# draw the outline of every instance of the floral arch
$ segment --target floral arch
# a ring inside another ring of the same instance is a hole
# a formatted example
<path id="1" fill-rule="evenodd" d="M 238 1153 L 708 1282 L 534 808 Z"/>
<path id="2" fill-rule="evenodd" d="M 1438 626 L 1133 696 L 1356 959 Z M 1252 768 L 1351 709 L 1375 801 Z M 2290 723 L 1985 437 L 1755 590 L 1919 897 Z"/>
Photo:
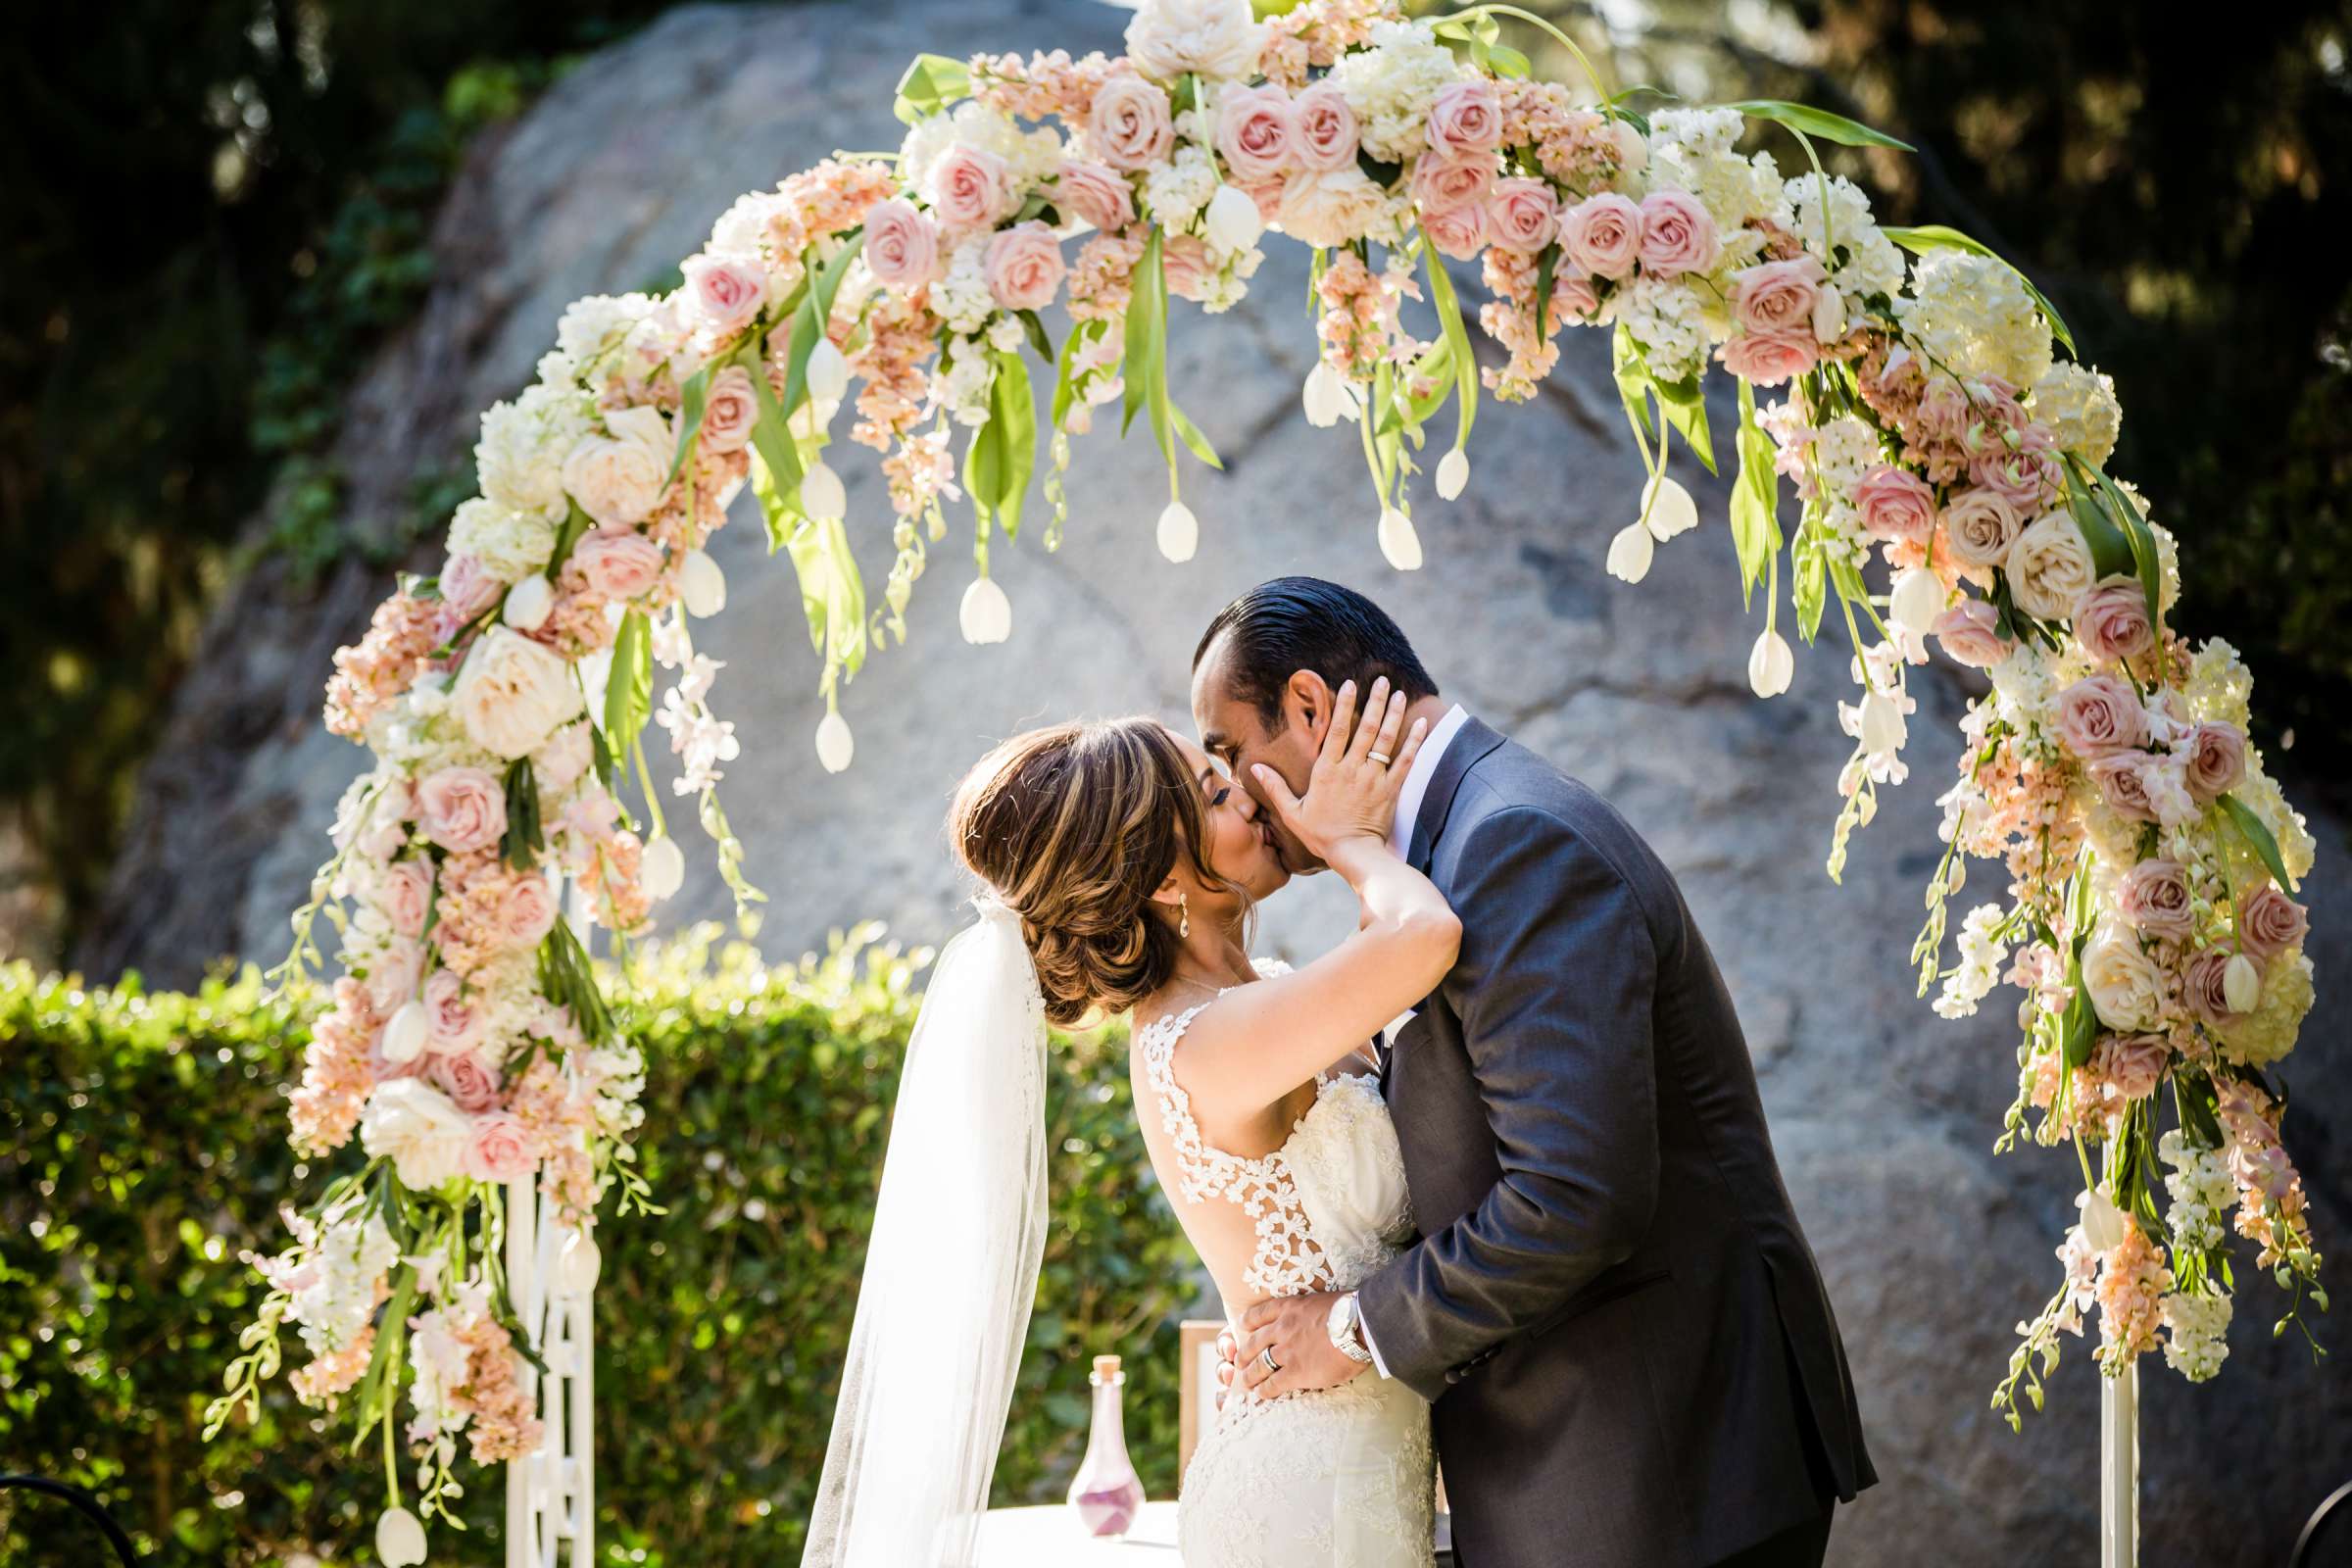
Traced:
<path id="1" fill-rule="evenodd" d="M 1215 315 L 1243 295 L 1270 232 L 1312 247 L 1318 362 L 1302 391 L 1311 423 L 1355 426 L 1389 564 L 1418 566 L 1412 490 L 1452 405 L 1433 488 L 1450 501 L 1470 479 L 1463 446 L 1482 398 L 1529 398 L 1569 328 L 1607 328 L 1627 421 L 1649 477 L 1606 563 L 1628 584 L 1698 514 L 1665 466 L 1673 443 L 1715 470 L 1703 381 L 1719 366 L 1738 387 L 1730 526 L 1743 598 L 1765 595 L 1748 676 L 1759 698 L 1787 690 L 1792 658 L 1777 620 L 1849 641 L 1856 683 L 1829 871 L 1905 767 L 1908 670 L 1936 652 L 1984 672 L 1912 961 L 1943 1016 L 1970 1014 L 2003 980 L 2021 989 L 2018 1092 L 2000 1142 L 2072 1143 L 2085 1187 L 2050 1303 L 2028 1325 L 1993 1398 L 2012 1424 L 2093 1307 L 2111 1377 L 2153 1349 L 2192 1381 L 2214 1376 L 2226 1353 L 2233 1230 L 2287 1298 L 2279 1329 L 2326 1294 L 2269 1067 L 2291 1049 L 2314 993 L 2296 887 L 2315 846 L 2247 741 L 2250 678 L 2228 644 L 2193 645 L 2168 624 L 2180 571 L 2171 537 L 2106 468 L 2121 411 L 2051 307 L 2018 271 L 1956 230 L 1880 226 L 1862 190 L 1822 171 L 1816 142 L 1909 149 L 1849 120 L 1777 101 L 1641 111 L 1638 96 L 1538 81 L 1499 31 L 1507 4 L 1407 21 L 1396 0 L 1312 0 L 1259 23 L 1247 0 L 1147 0 L 1120 56 L 919 58 L 901 81 L 896 156 L 838 156 L 732 206 L 670 295 L 585 298 L 566 311 L 533 387 L 483 416 L 477 496 L 457 510 L 439 576 L 403 581 L 328 682 L 325 722 L 374 759 L 347 795 L 282 977 L 319 964 L 315 917 L 330 914 L 342 969 L 290 1101 L 291 1140 L 308 1156 L 362 1146 L 261 1268 L 271 1287 L 211 1422 L 254 1408 L 290 1324 L 308 1352 L 293 1388 L 382 1443 L 390 1562 L 422 1558 L 399 1451 L 417 1462 L 416 1513 L 440 1513 L 462 1444 L 477 1463 L 521 1459 L 542 1443 L 532 1350 L 507 1272 L 535 1189 L 553 1221 L 584 1234 L 609 1192 L 624 1214 L 648 1197 L 630 1161 L 644 1063 L 588 961 L 590 924 L 623 953 L 684 870 L 643 746 L 658 723 L 736 898 L 754 902 L 716 789 L 735 746 L 690 626 L 724 608 L 725 582 L 703 547 L 746 480 L 799 579 L 828 711 L 813 740 L 828 770 L 852 764 L 843 690 L 872 650 L 905 637 L 903 613 L 956 503 L 969 502 L 976 573 L 961 595 L 965 638 L 1004 640 L 1012 612 L 988 564 L 1043 499 L 1046 548 L 1056 545 L 1072 440 L 1114 405 L 1122 433 L 1141 421 L 1169 463 L 1162 553 L 1193 554 L 1181 451 L 1218 463 L 1166 385 L 1172 294 Z M 827 452 L 854 394 L 850 440 L 881 452 L 894 516 L 878 604 L 865 591 L 880 530 L 855 530 Z M 1476 318 L 1500 352 L 1482 367 L 1447 264 L 1476 261 L 1489 296 Z M 1777 124 L 1804 156 L 1795 176 L 1735 147 L 1752 120 Z M 1994 893 L 1947 930 L 1969 858 L 1994 862 Z M 1058 302 L 1070 322 L 1057 345 L 1040 313 Z"/>

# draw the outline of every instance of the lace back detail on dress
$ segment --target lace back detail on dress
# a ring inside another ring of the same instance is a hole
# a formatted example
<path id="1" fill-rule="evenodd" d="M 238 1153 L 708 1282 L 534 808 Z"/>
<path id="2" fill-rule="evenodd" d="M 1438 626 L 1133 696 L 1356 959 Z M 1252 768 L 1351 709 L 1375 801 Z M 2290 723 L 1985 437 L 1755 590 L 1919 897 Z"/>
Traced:
<path id="1" fill-rule="evenodd" d="M 1270 1297 L 1304 1294 L 1329 1288 L 1335 1282 L 1330 1265 L 1311 1234 L 1297 1185 L 1282 1151 L 1250 1159 L 1206 1144 L 1192 1112 L 1189 1095 L 1175 1080 L 1172 1068 L 1174 1049 L 1191 1023 L 1210 1004 L 1203 1004 L 1146 1025 L 1137 1046 L 1162 1123 L 1173 1145 L 1182 1196 L 1189 1201 L 1201 1202 L 1220 1198 L 1239 1204 L 1254 1223 L 1255 1245 L 1243 1280 L 1246 1289 Z"/>

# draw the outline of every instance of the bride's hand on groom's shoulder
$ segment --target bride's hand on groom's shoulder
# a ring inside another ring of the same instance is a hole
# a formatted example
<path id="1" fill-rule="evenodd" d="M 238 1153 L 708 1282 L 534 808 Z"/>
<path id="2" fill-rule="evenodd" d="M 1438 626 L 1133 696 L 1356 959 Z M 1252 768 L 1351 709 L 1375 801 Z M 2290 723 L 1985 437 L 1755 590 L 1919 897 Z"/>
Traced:
<path id="1" fill-rule="evenodd" d="M 1345 871 L 1338 860 L 1351 843 L 1383 844 L 1388 838 L 1401 789 L 1428 730 L 1425 719 L 1403 725 L 1408 699 L 1382 676 L 1374 681 L 1358 719 L 1354 682 L 1344 682 L 1336 695 L 1331 719 L 1303 796 L 1294 795 L 1280 775 L 1261 763 L 1252 768 L 1263 796 L 1286 825 L 1317 858 Z"/>

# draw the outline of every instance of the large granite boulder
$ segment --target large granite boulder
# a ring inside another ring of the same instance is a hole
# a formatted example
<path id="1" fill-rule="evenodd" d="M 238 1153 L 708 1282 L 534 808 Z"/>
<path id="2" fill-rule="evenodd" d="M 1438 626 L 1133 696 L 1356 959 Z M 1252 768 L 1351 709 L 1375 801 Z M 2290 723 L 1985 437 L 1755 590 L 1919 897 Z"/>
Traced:
<path id="1" fill-rule="evenodd" d="M 1985 1407 L 2020 1320 L 2051 1290 L 2076 1172 L 2066 1152 L 1989 1153 L 2014 1083 L 2014 1031 L 1996 1014 L 1946 1024 L 1915 998 L 1907 957 L 1965 693 L 1945 674 L 1923 679 L 1910 780 L 1861 837 L 1841 888 L 1822 873 L 1837 772 L 1847 752 L 1832 704 L 1850 690 L 1841 649 L 1801 654 L 1792 693 L 1759 705 L 1742 678 L 1757 616 L 1740 614 L 1729 536 L 1717 525 L 1668 544 L 1638 591 L 1603 575 L 1605 541 L 1630 514 L 1641 474 L 1608 387 L 1603 341 L 1578 333 L 1544 397 L 1479 421 L 1469 493 L 1450 507 L 1421 489 L 1425 571 L 1392 573 L 1376 550 L 1369 487 L 1350 432 L 1310 430 L 1297 411 L 1312 349 L 1302 254 L 1276 242 L 1247 303 L 1215 321 L 1179 303 L 1172 384 L 1228 460 L 1225 475 L 1187 470 L 1202 545 L 1188 566 L 1158 560 L 1152 531 L 1166 486 L 1155 451 L 1106 428 L 1078 442 L 1065 547 L 1048 556 L 1033 536 L 995 557 L 1016 617 L 1010 644 L 973 650 L 956 635 L 956 602 L 970 569 L 952 538 L 917 590 L 909 645 L 876 655 L 846 696 L 858 761 L 837 778 L 815 762 L 816 672 L 788 565 L 769 560 L 748 501 L 716 543 L 733 601 L 702 641 L 726 666 L 713 699 L 744 738 L 725 797 L 770 905 L 761 946 L 788 956 L 869 915 L 921 942 L 953 930 L 960 895 L 938 827 L 951 785 L 989 742 L 1041 719 L 1145 710 L 1182 720 L 1194 638 L 1219 604 L 1259 578 L 1304 570 L 1373 592 L 1413 633 L 1449 693 L 1614 798 L 1678 870 L 1740 1000 L 1787 1175 L 1838 1306 L 1883 1484 L 1843 1516 L 1832 1552 L 1837 1563 L 2085 1561 L 2094 1553 L 2098 1386 L 2083 1352 L 2060 1370 L 2052 1410 L 2013 1437 Z M 855 7 L 686 9 L 581 66 L 524 119 L 477 147 L 438 229 L 442 281 L 415 324 L 357 377 L 342 453 L 357 529 L 385 527 L 416 472 L 464 451 L 479 409 L 521 386 L 567 300 L 660 279 L 733 197 L 839 149 L 895 146 L 891 84 L 916 51 L 1116 47 L 1124 14 L 1078 0 L 875 0 Z M 229 597 L 147 777 L 109 920 L 79 956 L 87 968 L 182 982 L 218 953 L 275 957 L 358 754 L 317 724 L 328 653 L 359 630 L 389 576 L 355 564 L 301 601 L 266 571 Z M 2250 1282 L 2224 1378 L 2198 1389 L 2154 1366 L 2145 1386 L 2146 1561 L 2282 1562 L 2301 1517 L 2352 1470 L 2352 1374 L 2268 1333 L 2275 1297 Z M 2323 1245 L 2352 1234 L 2343 1138 L 2352 1090 L 2330 1074 L 2346 1015 L 2332 981 L 2352 941 L 2339 825 L 2328 821 L 2314 901 L 2324 998 L 2306 1033 L 2290 1133 L 2311 1184 Z M 1269 948 L 1309 953 L 1348 913 L 1330 879 L 1288 893 L 1265 912 Z M 880 475 L 857 449 L 842 461 L 870 581 L 888 562 Z M 669 917 L 720 915 L 726 895 L 701 866 Z M 1678 459 L 1708 518 L 1723 516 L 1725 489 Z"/>

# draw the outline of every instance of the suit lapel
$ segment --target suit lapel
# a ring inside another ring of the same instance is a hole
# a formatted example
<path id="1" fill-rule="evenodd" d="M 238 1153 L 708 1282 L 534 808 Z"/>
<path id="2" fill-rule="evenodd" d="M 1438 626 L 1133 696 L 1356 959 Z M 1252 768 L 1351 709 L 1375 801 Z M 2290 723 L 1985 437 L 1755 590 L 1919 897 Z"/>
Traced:
<path id="1" fill-rule="evenodd" d="M 1407 863 L 1426 874 L 1431 863 L 1435 843 L 1444 830 L 1457 793 L 1470 768 L 1504 743 L 1504 737 L 1472 715 L 1455 734 L 1438 763 L 1420 807 L 1408 846 Z"/>

